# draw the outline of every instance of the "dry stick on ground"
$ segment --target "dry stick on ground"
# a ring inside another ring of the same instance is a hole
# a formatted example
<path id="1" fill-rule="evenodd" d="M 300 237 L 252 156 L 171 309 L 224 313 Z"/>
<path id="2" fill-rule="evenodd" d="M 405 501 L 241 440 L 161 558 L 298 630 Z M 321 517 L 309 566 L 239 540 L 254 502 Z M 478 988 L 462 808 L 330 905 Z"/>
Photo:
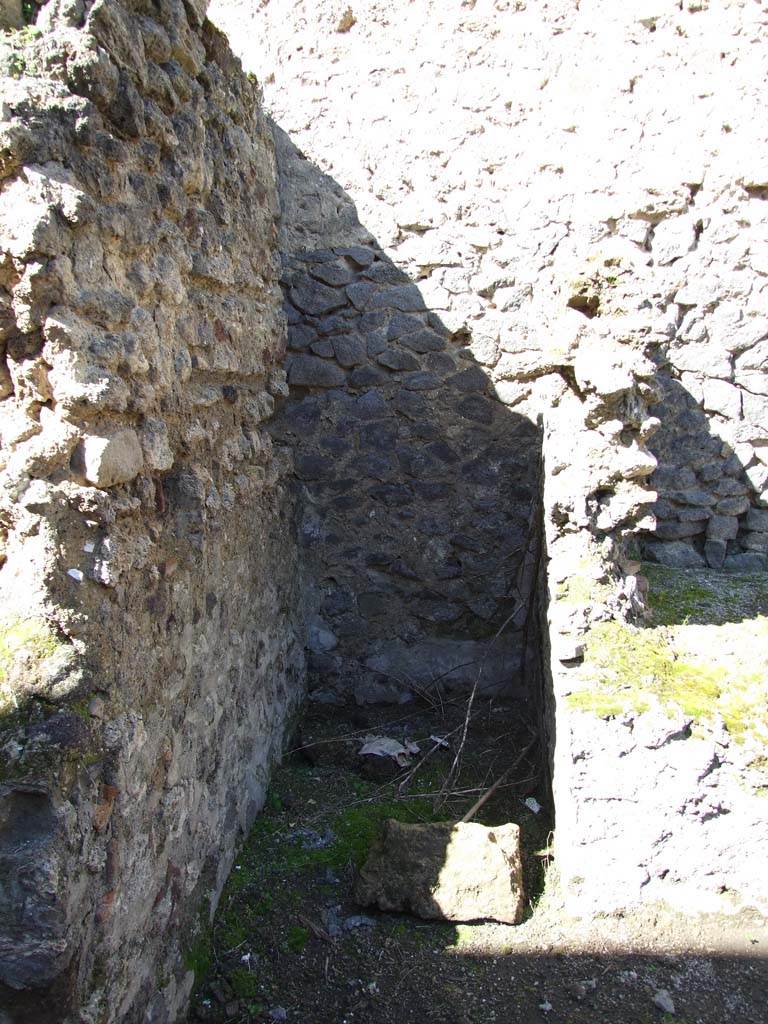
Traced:
<path id="1" fill-rule="evenodd" d="M 457 776 L 461 759 L 466 743 L 469 725 L 472 713 L 472 709 L 489 651 L 487 651 L 481 662 L 469 697 L 460 740 L 452 763 L 435 804 L 435 810 L 443 806 L 447 797 L 447 793 Z M 498 639 L 504 630 L 523 606 L 523 602 L 519 602 L 499 628 L 489 644 L 489 649 Z"/>
<path id="2" fill-rule="evenodd" d="M 482 795 L 460 820 L 460 823 L 468 823 L 482 807 L 494 794 L 500 787 L 508 775 L 514 771 L 533 747 L 539 737 L 535 736 L 527 745 L 515 760 Z"/>
<path id="3" fill-rule="evenodd" d="M 303 925 L 317 938 L 326 942 L 331 942 L 332 939 L 329 933 L 319 925 L 314 922 L 305 914 L 300 913 L 297 915 L 299 922 Z"/>
<path id="4" fill-rule="evenodd" d="M 483 787 L 471 787 L 473 788 L 451 790 L 447 797 L 451 798 L 457 798 L 471 796 L 488 791 Z M 498 786 L 496 791 L 520 787 L 534 781 L 539 776 L 536 774 L 517 780 L 505 783 Z M 435 791 L 423 792 L 403 795 L 397 798 L 402 801 L 413 800 L 435 799 L 439 794 Z"/>

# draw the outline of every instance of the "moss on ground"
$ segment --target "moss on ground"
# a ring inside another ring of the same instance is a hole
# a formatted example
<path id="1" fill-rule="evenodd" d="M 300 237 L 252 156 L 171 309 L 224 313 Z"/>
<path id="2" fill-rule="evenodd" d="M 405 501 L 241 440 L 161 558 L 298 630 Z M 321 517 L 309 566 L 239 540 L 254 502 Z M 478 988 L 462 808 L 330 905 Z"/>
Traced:
<path id="1" fill-rule="evenodd" d="M 650 603 L 656 626 L 641 628 L 618 622 L 599 623 L 589 633 L 581 676 L 584 684 L 566 697 L 571 706 L 605 718 L 629 712 L 641 713 L 656 705 L 669 712 L 680 710 L 697 723 L 710 723 L 719 715 L 732 737 L 740 743 L 748 739 L 768 741 L 768 684 L 766 680 L 768 635 L 768 576 L 726 576 L 719 574 L 674 570 L 652 565 L 647 570 L 651 586 Z"/>
<path id="2" fill-rule="evenodd" d="M 300 878 L 316 877 L 322 871 L 337 871 L 362 864 L 387 817 L 409 822 L 440 819 L 445 815 L 434 815 L 429 799 L 401 801 L 381 797 L 381 787 L 357 777 L 334 778 L 334 811 L 321 822 L 306 818 L 294 823 L 289 808 L 315 801 L 309 794 L 318 794 L 318 769 L 289 763 L 277 769 L 263 810 L 240 851 L 221 898 L 214 924 L 203 927 L 185 955 L 185 962 L 200 981 L 210 970 L 215 956 L 224 956 L 248 940 L 251 948 L 259 948 L 259 933 L 274 932 L 275 918 L 285 921 L 279 946 L 282 955 L 300 955 L 312 935 L 304 925 L 293 923 L 299 900 Z M 253 974 L 239 969 L 228 977 L 239 997 L 251 1001 L 258 997 Z"/>
<path id="3" fill-rule="evenodd" d="M 697 624 L 718 625 L 751 619 L 768 613 L 768 574 L 760 573 L 741 575 L 717 573 L 710 570 L 680 570 L 653 564 L 645 564 L 642 571 L 649 581 L 648 601 L 656 625 Z"/>
<path id="4" fill-rule="evenodd" d="M 558 584 L 558 600 L 562 601 L 567 604 L 585 604 L 605 601 L 611 595 L 612 587 L 608 584 L 598 582 L 588 575 L 584 574 L 575 574 Z"/>
<path id="5" fill-rule="evenodd" d="M 724 682 L 720 675 L 706 665 L 691 664 L 677 658 L 668 638 L 659 631 L 634 627 L 617 621 L 597 624 L 589 633 L 585 660 L 591 687 L 573 693 L 567 698 L 572 705 L 604 715 L 614 715 L 630 710 L 639 712 L 646 711 L 656 702 L 668 709 L 675 705 L 696 719 L 713 714 Z"/>

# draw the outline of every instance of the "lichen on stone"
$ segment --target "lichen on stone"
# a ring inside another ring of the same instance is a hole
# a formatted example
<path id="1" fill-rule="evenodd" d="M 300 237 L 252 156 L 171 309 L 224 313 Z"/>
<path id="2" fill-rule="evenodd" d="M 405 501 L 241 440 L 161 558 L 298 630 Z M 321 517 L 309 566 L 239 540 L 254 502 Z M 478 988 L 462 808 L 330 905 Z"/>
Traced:
<path id="1" fill-rule="evenodd" d="M 768 681 L 761 653 L 768 642 L 768 618 L 759 616 L 753 620 L 722 626 L 708 625 L 708 647 L 702 648 L 690 634 L 690 626 L 643 628 L 615 621 L 596 624 L 588 635 L 584 664 L 580 673 L 581 685 L 567 696 L 568 703 L 575 708 L 605 717 L 643 713 L 657 706 L 672 714 L 680 711 L 693 722 L 711 724 L 721 718 L 731 738 L 740 743 L 750 740 L 768 742 Z M 745 659 L 743 652 L 755 652 Z"/>
<path id="2" fill-rule="evenodd" d="M 18 708 L 24 697 L 34 686 L 34 681 L 40 677 L 44 664 L 54 657 L 63 645 L 42 617 L 23 618 L 16 617 L 0 622 L 0 716 Z"/>

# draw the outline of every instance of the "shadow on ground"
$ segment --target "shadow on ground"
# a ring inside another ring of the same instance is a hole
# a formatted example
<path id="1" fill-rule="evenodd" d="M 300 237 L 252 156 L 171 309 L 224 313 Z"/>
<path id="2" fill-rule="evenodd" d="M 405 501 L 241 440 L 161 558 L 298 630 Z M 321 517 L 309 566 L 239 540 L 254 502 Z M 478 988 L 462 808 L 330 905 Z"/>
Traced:
<path id="1" fill-rule="evenodd" d="M 579 1024 L 653 1024 L 664 1019 L 718 1024 L 731 1019 L 762 1024 L 767 970 L 768 931 L 759 918 L 681 920 L 670 913 L 581 922 L 568 919 L 551 895 L 541 894 L 548 857 L 547 815 L 536 815 L 523 803 L 526 796 L 540 793 L 533 765 L 494 796 L 478 816 L 488 824 L 517 820 L 525 838 L 525 881 L 532 910 L 521 925 L 434 923 L 357 906 L 352 898 L 355 874 L 386 817 L 412 821 L 459 817 L 511 760 L 518 738 L 520 708 L 494 701 L 476 705 L 462 772 L 446 805 L 436 811 L 433 801 L 446 775 L 451 756 L 441 748 L 416 773 L 387 764 L 372 768 L 357 752 L 370 732 L 418 741 L 423 753 L 430 751 L 432 730 L 446 734 L 464 715 L 463 705 L 439 712 L 427 707 L 365 709 L 350 715 L 310 706 L 294 751 L 275 774 L 266 809 L 240 853 L 224 893 L 208 942 L 190 953 L 190 963 L 205 977 L 191 1006 L 190 1021 L 235 1022 L 294 1020 L 315 1024 L 423 1022 L 538 1022 L 544 1019 Z M 664 1017 L 665 998 L 671 999 L 677 1017 Z"/>

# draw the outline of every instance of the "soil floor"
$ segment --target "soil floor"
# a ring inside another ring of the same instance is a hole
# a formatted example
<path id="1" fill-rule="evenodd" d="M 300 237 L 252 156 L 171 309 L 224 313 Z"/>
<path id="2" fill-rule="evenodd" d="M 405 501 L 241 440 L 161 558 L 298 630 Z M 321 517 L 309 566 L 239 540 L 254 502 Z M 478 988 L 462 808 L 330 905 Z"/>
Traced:
<path id="1" fill-rule="evenodd" d="M 488 1024 L 653 1024 L 664 1021 L 685 1024 L 768 1023 L 768 924 L 756 915 L 686 919 L 662 910 L 584 923 L 567 918 L 557 895 L 556 866 L 550 848 L 551 805 L 535 729 L 522 705 L 476 702 L 468 718 L 466 703 L 367 709 L 309 706 L 290 753 L 275 773 L 265 809 L 237 859 L 212 926 L 187 956 L 199 979 L 188 1020 L 219 1022 L 295 1021 L 304 1024 Z M 358 907 L 353 900 L 353 879 L 386 817 L 407 821 L 459 820 L 500 776 L 503 782 L 473 818 L 491 826 L 514 820 L 521 828 L 528 912 L 518 926 L 433 922 Z M 358 754 L 367 737 L 379 736 L 418 746 L 403 767 L 387 756 Z M 469 724 L 457 771 L 451 772 L 467 720 Z"/>

